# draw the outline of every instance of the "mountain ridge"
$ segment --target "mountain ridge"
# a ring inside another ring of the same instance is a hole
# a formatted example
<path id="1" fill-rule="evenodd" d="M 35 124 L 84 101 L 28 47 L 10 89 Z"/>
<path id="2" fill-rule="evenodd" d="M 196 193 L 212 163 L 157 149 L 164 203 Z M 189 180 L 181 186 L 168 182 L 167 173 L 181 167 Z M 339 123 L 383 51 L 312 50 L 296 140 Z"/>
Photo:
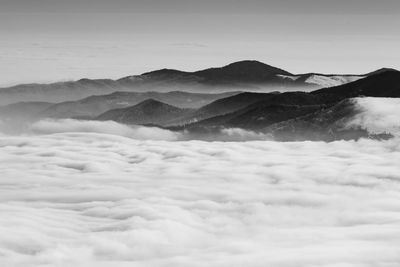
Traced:
<path id="1" fill-rule="evenodd" d="M 183 109 L 152 99 L 147 99 L 137 104 L 126 108 L 109 110 L 101 114 L 94 119 L 96 120 L 105 121 L 110 120 L 126 124 L 139 124 L 143 125 L 154 124 L 161 126 L 166 123 L 170 120 L 174 119 L 178 116 L 182 116 L 192 111 L 191 109 Z"/>
<path id="2" fill-rule="evenodd" d="M 317 73 L 310 79 L 310 74 L 293 74 L 285 70 L 254 60 L 243 60 L 220 67 L 210 68 L 192 72 L 169 69 L 162 69 L 144 73 L 140 75 L 127 76 L 116 80 L 108 79 L 89 79 L 85 78 L 75 81 L 60 82 L 47 84 L 23 84 L 0 88 L 0 106 L 25 101 L 36 101 L 58 103 L 66 101 L 75 101 L 93 95 L 103 95 L 118 91 L 142 92 L 151 91 L 167 92 L 176 91 L 220 93 L 230 91 L 258 91 L 262 92 L 281 91 L 310 91 L 321 88 L 346 83 L 363 77 L 345 74 L 333 76 Z"/>

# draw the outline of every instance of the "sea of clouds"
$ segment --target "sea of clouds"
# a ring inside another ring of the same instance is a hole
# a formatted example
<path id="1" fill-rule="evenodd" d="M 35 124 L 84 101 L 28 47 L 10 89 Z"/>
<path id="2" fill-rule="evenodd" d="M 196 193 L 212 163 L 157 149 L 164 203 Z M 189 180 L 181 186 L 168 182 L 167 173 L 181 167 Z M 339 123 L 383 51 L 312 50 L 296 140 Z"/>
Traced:
<path id="1" fill-rule="evenodd" d="M 284 143 L 269 141 L 225 142 L 184 141 L 175 133 L 154 128 L 130 127 L 108 122 L 93 122 L 89 125 L 75 120 L 47 121 L 35 122 L 28 135 L 0 135 L 0 266 L 199 266 L 350 267 L 400 267 L 400 141 L 398 137 L 385 141 L 370 140 L 326 142 L 292 142 Z M 400 110 L 398 99 L 356 99 L 361 111 L 351 122 L 378 131 L 390 129 L 392 134 L 396 135 L 400 117 L 391 115 Z M 226 134 L 243 136 L 250 134 L 228 129 Z"/>

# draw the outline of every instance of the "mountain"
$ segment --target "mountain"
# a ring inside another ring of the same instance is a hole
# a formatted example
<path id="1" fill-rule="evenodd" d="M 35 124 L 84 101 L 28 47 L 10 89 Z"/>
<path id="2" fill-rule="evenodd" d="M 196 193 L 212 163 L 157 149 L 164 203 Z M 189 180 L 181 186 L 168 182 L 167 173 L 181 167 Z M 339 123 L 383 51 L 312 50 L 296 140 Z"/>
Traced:
<path id="1" fill-rule="evenodd" d="M 329 75 L 316 73 L 298 74 L 293 74 L 285 70 L 255 60 L 244 60 L 220 67 L 191 72 L 169 69 L 163 69 L 136 75 L 124 77 L 116 80 L 106 79 L 83 79 L 76 81 L 61 82 L 49 84 L 27 84 L 4 88 L 0 88 L 0 105 L 5 105 L 13 103 L 30 101 L 59 103 L 69 101 L 75 101 L 89 96 L 110 94 L 117 91 L 138 92 L 147 92 L 154 91 L 161 92 L 180 91 L 200 93 L 216 93 L 238 91 L 267 92 L 279 91 L 283 92 L 290 91 L 310 91 L 326 87 L 337 86 L 391 70 L 383 69 L 363 75 L 343 75 L 339 74 Z"/>
<path id="2" fill-rule="evenodd" d="M 190 117 L 186 118 L 186 122 L 195 122 L 209 118 L 230 113 L 236 111 L 249 105 L 256 102 L 266 99 L 272 98 L 276 93 L 261 93 L 245 92 L 239 94 L 217 100 L 209 104 L 202 107 L 194 112 Z"/>
<path id="3" fill-rule="evenodd" d="M 330 75 L 315 73 L 311 73 L 307 74 L 303 74 L 296 77 L 298 77 L 295 81 L 302 82 L 309 84 L 313 84 L 322 87 L 329 87 L 342 85 L 351 82 L 361 79 L 366 77 L 366 75 L 340 75 L 336 74 Z"/>
<path id="4" fill-rule="evenodd" d="M 99 95 L 112 92 L 119 88 L 115 81 L 111 80 L 96 80 L 82 79 L 77 81 L 63 82 L 48 84 L 27 84 L 4 88 L 0 88 L 0 105 L 4 105 L 21 102 L 48 102 L 55 103 L 70 100 L 78 100 L 91 95 Z"/>
<path id="5" fill-rule="evenodd" d="M 295 106 L 331 104 L 347 98 L 360 96 L 391 97 L 400 97 L 400 72 L 396 71 L 383 71 L 383 72 L 364 78 L 357 79 L 356 81 L 337 86 L 314 91 L 310 93 L 302 92 L 268 93 L 255 93 L 247 92 L 224 98 L 217 100 L 201 108 L 195 112 L 187 119 L 186 123 L 195 123 L 199 121 L 227 114 L 228 118 L 232 112 L 244 112 L 239 110 L 245 108 L 247 112 L 250 105 L 257 103 L 260 105 L 295 105 Z M 264 117 L 261 113 L 258 117 Z"/>
<path id="6" fill-rule="evenodd" d="M 391 68 L 381 68 L 377 70 L 369 73 L 364 76 L 370 76 L 383 73 L 386 72 L 398 71 L 398 70 Z"/>
<path id="7" fill-rule="evenodd" d="M 212 102 L 218 99 L 228 97 L 240 92 L 232 92 L 217 94 L 205 94 L 174 91 L 172 92 L 163 93 L 155 92 L 116 92 L 106 95 L 92 96 L 76 101 L 68 101 L 52 105 L 38 115 L 40 117 L 63 118 L 70 118 L 79 117 L 84 118 L 97 116 L 109 110 L 113 109 L 124 108 L 135 105 L 147 99 L 152 99 L 174 106 L 181 108 L 199 108 Z"/>
<path id="8" fill-rule="evenodd" d="M 190 72 L 168 69 L 163 69 L 132 76 L 128 76 L 117 80 L 105 79 L 83 79 L 76 81 L 61 82 L 49 84 L 27 84 L 4 88 L 0 88 L 0 105 L 6 105 L 12 103 L 31 101 L 51 102 L 58 103 L 68 101 L 76 101 L 80 99 L 94 95 L 104 95 L 119 91 L 136 92 L 144 92 L 155 91 L 160 92 L 181 91 L 201 93 L 216 93 L 238 91 L 258 91 L 262 92 L 283 91 L 308 91 L 323 87 L 318 83 L 303 79 L 303 75 L 294 75 L 287 71 L 257 61 L 245 60 L 217 68 L 211 68 L 194 72 Z M 345 79 L 340 82 L 346 82 L 349 81 Z"/>
<path id="9" fill-rule="evenodd" d="M 192 118 L 198 118 L 190 123 L 180 127 L 188 130 L 192 129 L 225 127 L 249 129 L 258 129 L 263 128 L 273 123 L 298 116 L 313 112 L 327 106 L 331 105 L 336 102 L 336 99 L 326 98 L 324 96 L 314 95 L 303 92 L 285 92 L 287 93 L 273 94 L 244 93 L 218 100 L 198 110 L 191 114 Z"/>
<path id="10" fill-rule="evenodd" d="M 391 68 L 382 68 L 375 71 L 365 74 L 332 74 L 310 73 L 294 75 L 277 75 L 284 79 L 289 79 L 301 83 L 312 84 L 323 88 L 339 86 L 359 80 L 374 75 L 392 71 L 398 71 Z"/>
<path id="11" fill-rule="evenodd" d="M 194 72 L 193 74 L 202 78 L 209 83 L 229 83 L 233 81 L 241 83 L 254 83 L 273 82 L 280 83 L 281 81 L 277 75 L 292 75 L 291 73 L 275 67 L 256 61 L 247 60 L 230 64 L 221 68 L 212 68 L 200 71 Z"/>
<path id="12" fill-rule="evenodd" d="M 400 97 L 400 71 L 386 71 L 379 73 L 357 81 L 339 86 L 317 90 L 311 93 L 317 95 L 331 95 L 336 97 L 342 99 L 360 96 L 383 97 Z"/>
<path id="13" fill-rule="evenodd" d="M 294 118 L 314 112 L 326 107 L 325 105 L 307 105 L 303 106 L 297 105 L 273 104 L 264 104 L 260 103 L 259 105 L 243 109 L 238 111 L 223 115 L 214 117 L 195 123 L 184 126 L 180 128 L 189 131 L 201 131 L 206 132 L 214 129 L 231 128 L 239 128 L 249 130 L 259 130 L 275 123 L 288 120 Z M 179 129 L 178 127 L 174 127 L 171 129 Z"/>
<path id="14" fill-rule="evenodd" d="M 284 70 L 268 65 L 264 63 L 252 60 L 244 60 L 221 67 L 215 68 L 210 68 L 203 70 L 192 72 L 187 72 L 170 69 L 163 69 L 145 73 L 138 76 L 131 76 L 120 79 L 119 82 L 127 87 L 131 87 L 133 83 L 141 83 L 155 87 L 162 91 L 162 86 L 175 88 L 175 90 L 191 91 L 195 91 L 199 92 L 206 91 L 216 92 L 237 90 L 246 91 L 259 91 L 292 90 L 295 88 L 307 88 L 311 86 L 304 83 L 283 79 L 278 75 L 293 75 Z"/>
<path id="15" fill-rule="evenodd" d="M 238 111 L 228 114 L 214 117 L 182 127 L 169 127 L 170 130 L 185 130 L 186 133 L 197 138 L 209 138 L 218 134 L 224 129 L 235 128 L 239 128 L 252 131 L 268 136 L 277 141 L 319 141 L 352 140 L 362 138 L 362 137 L 376 139 L 388 139 L 394 137 L 390 134 L 386 133 L 381 133 L 373 134 L 362 128 L 353 126 L 349 127 L 348 122 L 361 111 L 355 99 L 346 99 L 336 103 L 309 105 L 293 105 L 257 103 Z"/>
<path id="16" fill-rule="evenodd" d="M 126 124 L 139 124 L 144 125 L 153 124 L 161 126 L 168 123 L 169 121 L 185 115 L 193 111 L 189 109 L 183 109 L 170 105 L 161 102 L 153 99 L 148 99 L 138 104 L 127 108 L 117 109 L 110 110 L 98 116 L 95 120 L 110 120 Z"/>
<path id="17" fill-rule="evenodd" d="M 275 140 L 282 141 L 302 141 L 306 140 L 323 141 L 348 140 L 358 139 L 362 137 L 366 137 L 376 139 L 387 139 L 393 137 L 387 133 L 371 134 L 366 130 L 359 127 L 348 127 L 347 124 L 351 118 L 352 118 L 360 111 L 355 99 L 346 99 L 333 106 L 325 109 L 321 109 L 315 112 L 271 125 L 263 129 L 262 132 L 270 134 Z"/>
<path id="18" fill-rule="evenodd" d="M 380 97 L 400 97 L 400 72 L 388 70 L 344 85 L 314 91 L 309 93 L 305 92 L 291 92 L 270 94 L 244 93 L 218 100 L 211 103 L 190 114 L 192 119 L 189 123 L 168 127 L 173 130 L 184 130 L 196 134 L 209 134 L 216 133 L 225 128 L 239 128 L 261 132 L 269 134 L 282 141 L 297 140 L 319 140 L 330 141 L 340 139 L 355 139 L 360 137 L 387 138 L 389 135 L 372 135 L 362 129 L 351 129 L 343 128 L 347 119 L 355 115 L 359 110 L 352 98 L 361 96 Z"/>

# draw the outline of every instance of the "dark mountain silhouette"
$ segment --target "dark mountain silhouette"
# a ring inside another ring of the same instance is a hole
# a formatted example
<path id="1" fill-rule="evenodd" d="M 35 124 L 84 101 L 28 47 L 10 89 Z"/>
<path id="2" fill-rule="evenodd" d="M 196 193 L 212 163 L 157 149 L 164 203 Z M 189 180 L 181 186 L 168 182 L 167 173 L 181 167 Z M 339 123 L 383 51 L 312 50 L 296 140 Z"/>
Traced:
<path id="1" fill-rule="evenodd" d="M 342 99 L 353 97 L 361 96 L 382 97 L 400 97 L 400 71 L 385 71 L 351 83 L 346 84 L 339 86 L 317 90 L 311 93 L 317 95 L 321 94 L 326 95 L 330 95 L 337 98 Z"/>
<path id="2" fill-rule="evenodd" d="M 365 75 L 337 74 L 330 74 L 312 73 L 308 73 L 306 74 L 302 74 L 294 77 L 296 81 L 296 82 L 301 83 L 313 84 L 320 87 L 328 87 L 337 86 L 358 80 L 366 77 Z"/>
<path id="3" fill-rule="evenodd" d="M 245 107 L 253 103 L 272 98 L 276 93 L 258 93 L 246 92 L 217 100 L 203 107 L 202 107 L 192 114 L 191 121 L 198 121 L 204 119 L 233 112 Z"/>
<path id="4" fill-rule="evenodd" d="M 237 81 L 242 83 L 251 82 L 249 83 L 260 82 L 282 82 L 276 75 L 294 75 L 286 71 L 263 63 L 256 61 L 247 60 L 233 63 L 221 68 L 212 68 L 192 73 L 195 75 L 203 78 L 208 82 L 212 82 L 221 83 L 226 82 Z"/>
<path id="5" fill-rule="evenodd" d="M 262 92 L 283 91 L 309 91 L 327 86 L 350 82 L 361 77 L 349 77 L 345 75 L 337 75 L 333 77 L 322 74 L 311 76 L 307 74 L 294 75 L 287 71 L 256 61 L 247 60 L 234 63 L 218 68 L 213 68 L 192 72 L 186 72 L 178 70 L 165 69 L 144 73 L 140 75 L 128 76 L 117 80 L 105 79 L 83 79 L 76 81 L 63 82 L 48 84 L 27 84 L 4 88 L 0 88 L 0 105 L 28 101 L 37 101 L 58 103 L 68 101 L 75 101 L 89 96 L 109 94 L 118 91 L 143 92 L 156 91 L 160 92 L 181 91 L 203 93 L 218 93 L 230 91 L 258 91 Z"/>
<path id="6" fill-rule="evenodd" d="M 240 92 L 233 92 L 217 94 L 208 94 L 192 93 L 175 91 L 173 92 L 164 93 L 154 92 L 116 92 L 108 95 L 92 96 L 76 101 L 68 101 L 52 105 L 38 115 L 41 117 L 62 118 L 85 117 L 95 117 L 111 109 L 124 108 L 135 105 L 147 99 L 152 99 L 181 108 L 198 108 L 218 99 L 230 96 Z"/>
<path id="7" fill-rule="evenodd" d="M 334 140 L 338 138 L 352 138 L 358 136 L 370 136 L 363 129 L 342 129 L 338 126 L 355 111 L 350 98 L 365 96 L 376 97 L 400 97 L 400 72 L 390 69 L 381 69 L 362 76 L 352 75 L 328 75 L 312 73 L 295 75 L 281 69 L 256 61 L 241 61 L 219 68 L 213 68 L 195 72 L 185 72 L 177 70 L 165 69 L 146 73 L 142 75 L 126 77 L 119 80 L 95 80 L 83 79 L 76 82 L 57 83 L 50 85 L 23 85 L 0 90 L 0 101 L 29 97 L 34 100 L 45 96 L 51 99 L 74 98 L 87 94 L 95 94 L 76 101 L 70 101 L 54 104 L 43 102 L 20 103 L 0 108 L 0 119 L 53 117 L 58 118 L 90 118 L 94 117 L 99 120 L 111 120 L 128 124 L 152 124 L 175 130 L 200 131 L 217 131 L 223 128 L 241 128 L 269 133 L 283 140 L 296 140 L 304 138 L 327 140 Z M 179 92 L 175 91 L 166 93 L 147 91 L 149 87 L 164 90 L 172 88 L 213 88 L 218 90 L 222 88 L 236 89 L 251 88 L 268 85 L 270 89 L 282 86 L 293 89 L 308 83 L 331 84 L 342 84 L 308 92 L 270 92 L 266 93 L 254 92 L 234 92 L 214 94 Z M 123 88 L 129 91 L 114 92 L 117 88 Z M 146 92 L 133 92 L 129 90 L 142 90 Z"/>
<path id="8" fill-rule="evenodd" d="M 126 108 L 120 109 L 116 109 L 110 110 L 98 116 L 96 119 L 104 121 L 106 120 L 110 120 L 126 124 L 142 124 L 140 125 L 152 124 L 163 125 L 168 123 L 169 121 L 177 118 L 183 116 L 192 111 L 193 110 L 187 109 L 183 109 L 172 106 L 153 99 L 148 99 L 134 106 Z"/>
<path id="9" fill-rule="evenodd" d="M 153 71 L 151 72 L 143 73 L 142 76 L 152 77 L 157 78 L 171 77 L 176 76 L 186 76 L 191 75 L 191 73 L 172 69 L 162 69 L 160 70 Z"/>
<path id="10" fill-rule="evenodd" d="M 354 99 L 346 99 L 334 104 L 308 105 L 280 105 L 276 104 L 266 105 L 259 103 L 253 105 L 257 108 L 246 108 L 247 111 L 239 111 L 228 114 L 207 119 L 203 121 L 182 127 L 170 127 L 167 129 L 176 130 L 180 130 L 184 129 L 189 134 L 198 138 L 204 137 L 209 138 L 220 133 L 221 130 L 228 128 L 239 128 L 254 131 L 269 136 L 277 141 L 303 141 L 307 140 L 320 141 L 350 140 L 362 138 L 381 139 L 388 139 L 394 137 L 389 133 L 370 133 L 365 129 L 358 127 L 349 127 L 348 123 L 360 110 Z"/>
<path id="11" fill-rule="evenodd" d="M 310 93 L 300 92 L 290 92 L 275 94 L 244 93 L 218 100 L 194 112 L 191 116 L 200 119 L 185 125 L 169 127 L 174 130 L 184 130 L 195 133 L 208 133 L 217 132 L 224 128 L 240 128 L 248 130 L 254 130 L 270 134 L 283 141 L 294 140 L 319 140 L 330 141 L 340 139 L 354 139 L 362 137 L 379 138 L 387 138 L 391 136 L 384 133 L 373 136 L 363 129 L 350 129 L 344 128 L 345 122 L 359 111 L 351 98 L 364 96 L 377 97 L 400 97 L 400 72 L 394 71 L 385 71 L 345 85 L 318 90 Z"/>
<path id="12" fill-rule="evenodd" d="M 318 95 L 314 95 L 304 92 L 286 92 L 288 93 L 272 94 L 242 93 L 234 96 L 218 100 L 202 108 L 191 114 L 192 118 L 203 118 L 181 127 L 187 129 L 206 127 L 216 128 L 217 127 L 237 127 L 247 129 L 258 129 L 263 128 L 275 122 L 309 113 L 333 104 L 337 100 Z"/>
<path id="13" fill-rule="evenodd" d="M 263 132 L 271 134 L 275 140 L 282 141 L 287 141 L 320 140 L 324 141 L 347 140 L 357 139 L 364 137 L 375 139 L 387 139 L 393 137 L 389 134 L 385 133 L 371 134 L 366 130 L 359 127 L 349 127 L 348 124 L 349 120 L 355 116 L 360 111 L 354 99 L 346 99 L 331 107 L 321 109 L 303 116 L 299 116 L 290 120 L 283 121 L 269 126 L 263 129 Z"/>
<path id="14" fill-rule="evenodd" d="M 260 104 L 259 106 L 252 108 L 247 108 L 224 115 L 214 117 L 195 123 L 187 125 L 180 128 L 191 131 L 218 129 L 225 128 L 240 128 L 248 130 L 259 130 L 275 123 L 288 120 L 300 116 L 311 113 L 326 107 L 325 105 L 304 105 L 306 106 L 292 105 L 274 104 L 266 105 Z M 178 130 L 178 127 L 174 128 Z"/>
<path id="15" fill-rule="evenodd" d="M 398 71 L 398 70 L 391 68 L 381 68 L 377 70 L 366 74 L 365 76 L 370 76 L 383 73 L 385 72 Z"/>

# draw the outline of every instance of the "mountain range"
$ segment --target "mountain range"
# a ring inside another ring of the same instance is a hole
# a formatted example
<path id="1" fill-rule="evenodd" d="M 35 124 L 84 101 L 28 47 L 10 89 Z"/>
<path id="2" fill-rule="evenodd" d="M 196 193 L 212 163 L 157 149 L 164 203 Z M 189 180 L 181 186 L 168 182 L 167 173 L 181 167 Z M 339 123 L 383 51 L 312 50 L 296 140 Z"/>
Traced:
<path id="1" fill-rule="evenodd" d="M 342 138 L 354 138 L 364 136 L 377 138 L 388 137 L 387 135 L 371 135 L 362 129 L 343 129 L 343 122 L 358 112 L 352 98 L 365 96 L 374 97 L 400 97 L 400 72 L 392 69 L 382 69 L 363 75 L 329 75 L 313 74 L 293 75 L 286 71 L 256 61 L 242 61 L 220 68 L 213 68 L 197 72 L 185 72 L 166 69 L 120 79 L 117 83 L 126 84 L 135 81 L 142 85 L 153 85 L 157 88 L 170 86 L 171 84 L 190 85 L 195 79 L 198 84 L 212 88 L 221 88 L 229 84 L 234 85 L 229 92 L 215 93 L 196 93 L 184 91 L 159 92 L 155 91 L 139 92 L 121 91 L 98 95 L 93 95 L 74 101 L 64 101 L 56 104 L 44 101 L 19 102 L 0 107 L 0 119 L 6 123 L 23 120 L 31 121 L 46 118 L 72 118 L 92 120 L 112 120 L 120 123 L 150 125 L 198 135 L 211 135 L 227 128 L 238 128 L 270 135 L 281 141 L 310 139 L 330 141 Z M 266 85 L 285 85 L 288 90 L 283 92 L 275 91 L 261 92 L 233 91 L 240 88 L 239 84 Z M 291 91 L 295 88 L 301 88 L 311 80 L 325 81 L 329 86 L 336 82 L 340 84 L 319 89 L 308 91 Z M 101 82 L 94 82 L 90 80 L 81 80 L 77 83 L 94 84 L 100 87 L 97 92 L 104 90 L 104 84 L 112 84 L 107 80 L 96 80 Z M 77 84 L 72 83 L 71 92 L 75 90 Z M 9 87 L 6 91 L 12 91 Z M 57 89 L 52 93 L 58 93 Z"/>
<path id="2" fill-rule="evenodd" d="M 105 79 L 83 79 L 76 81 L 61 82 L 49 84 L 28 84 L 18 85 L 6 88 L 0 88 L 0 106 L 20 102 L 25 102 L 29 101 L 58 103 L 68 101 L 76 101 L 89 96 L 109 94 L 117 91 L 138 92 L 147 92 L 154 91 L 161 92 L 180 91 L 202 93 L 217 93 L 233 91 L 256 91 L 261 92 L 284 91 L 310 91 L 321 88 L 340 85 L 360 79 L 375 73 L 360 75 L 339 75 L 311 73 L 303 74 L 293 74 L 285 70 L 256 61 L 247 60 L 233 63 L 223 67 L 213 68 L 192 72 L 188 72 L 169 69 L 163 69 L 132 76 L 128 76 L 117 80 Z"/>
<path id="3" fill-rule="evenodd" d="M 146 124 L 156 124 L 175 131 L 184 131 L 193 133 L 214 134 L 225 128 L 238 128 L 271 134 L 275 139 L 284 140 L 301 140 L 309 138 L 331 141 L 340 138 L 351 138 L 371 135 L 362 129 L 343 129 L 343 122 L 359 111 L 352 98 L 365 96 L 376 97 L 400 97 L 400 72 L 388 70 L 345 85 L 308 92 L 260 93 L 245 92 L 217 100 L 198 109 L 181 111 L 174 114 L 167 112 L 167 119 L 157 122 L 146 119 Z M 112 120 L 128 124 L 140 121 L 143 112 L 138 112 L 143 105 L 142 103 L 131 108 L 121 109 L 117 112 L 109 111 L 97 118 Z M 119 114 L 130 117 L 126 121 Z M 134 108 L 135 112 L 130 114 L 130 109 Z M 378 135 L 374 137 L 388 137 L 385 135 Z M 173 109 L 169 105 L 167 109 Z M 111 114 L 117 114 L 114 118 Z"/>
<path id="4" fill-rule="evenodd" d="M 241 92 L 231 92 L 216 94 L 192 93 L 177 91 L 164 93 L 160 92 L 116 92 L 109 94 L 92 96 L 76 101 L 68 101 L 55 104 L 41 111 L 38 117 L 59 118 L 86 118 L 95 117 L 111 109 L 119 109 L 133 106 L 148 99 L 153 99 L 179 108 L 188 109 L 197 109 L 218 99 L 228 97 L 239 93 Z"/>

